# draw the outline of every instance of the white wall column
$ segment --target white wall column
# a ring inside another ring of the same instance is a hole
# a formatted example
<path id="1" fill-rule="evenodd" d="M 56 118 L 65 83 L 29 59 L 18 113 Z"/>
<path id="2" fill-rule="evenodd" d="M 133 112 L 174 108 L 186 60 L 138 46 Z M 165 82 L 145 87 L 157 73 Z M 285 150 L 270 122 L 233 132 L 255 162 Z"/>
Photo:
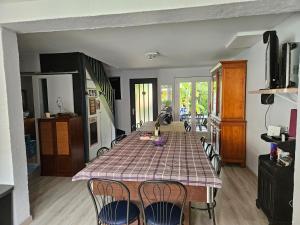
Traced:
<path id="1" fill-rule="evenodd" d="M 300 172 L 300 147 L 300 97 L 298 97 L 297 116 L 297 132 L 296 141 L 295 160 L 294 180 L 294 187 L 293 206 L 293 225 L 297 225 L 300 224 L 300 216 L 299 212 L 300 208 L 300 178 L 299 180 Z M 298 87 L 298 92 L 299 94 L 300 87 Z"/>
<path id="2" fill-rule="evenodd" d="M 16 33 L 0 27 L 0 141 L 1 145 L 0 150 L 0 183 L 14 185 L 13 198 L 13 203 L 14 225 L 18 225 L 29 219 L 30 219 L 28 187 L 25 144 L 24 137 L 24 130 L 22 105 L 21 88 L 19 62 L 18 46 Z"/>

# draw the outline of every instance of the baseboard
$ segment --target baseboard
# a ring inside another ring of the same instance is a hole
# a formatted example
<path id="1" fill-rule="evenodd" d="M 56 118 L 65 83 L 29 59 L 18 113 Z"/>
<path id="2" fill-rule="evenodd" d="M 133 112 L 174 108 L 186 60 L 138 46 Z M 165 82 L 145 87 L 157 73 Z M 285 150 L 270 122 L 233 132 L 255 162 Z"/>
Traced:
<path id="1" fill-rule="evenodd" d="M 31 215 L 23 221 L 20 225 L 27 225 L 31 224 L 32 220 L 32 216 Z"/>
<path id="2" fill-rule="evenodd" d="M 250 171 L 251 174 L 257 178 L 258 177 L 246 164 L 246 168 Z"/>

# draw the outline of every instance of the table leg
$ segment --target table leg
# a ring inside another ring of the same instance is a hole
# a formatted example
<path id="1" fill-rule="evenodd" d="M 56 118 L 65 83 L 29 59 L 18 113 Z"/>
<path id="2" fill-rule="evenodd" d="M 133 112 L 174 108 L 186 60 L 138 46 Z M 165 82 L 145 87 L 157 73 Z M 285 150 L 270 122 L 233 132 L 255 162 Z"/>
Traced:
<path id="1" fill-rule="evenodd" d="M 184 225 L 190 225 L 190 217 L 191 203 L 192 202 L 188 201 L 185 206 L 184 213 Z"/>

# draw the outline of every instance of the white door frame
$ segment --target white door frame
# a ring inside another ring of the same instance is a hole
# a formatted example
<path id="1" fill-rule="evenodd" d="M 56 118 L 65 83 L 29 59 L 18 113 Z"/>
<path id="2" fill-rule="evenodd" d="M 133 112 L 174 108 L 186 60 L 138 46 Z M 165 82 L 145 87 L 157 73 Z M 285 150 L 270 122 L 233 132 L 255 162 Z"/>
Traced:
<path id="1" fill-rule="evenodd" d="M 210 93 L 211 87 L 211 78 L 207 76 L 199 76 L 195 77 L 181 77 L 175 78 L 174 83 L 174 101 L 175 99 L 174 106 L 175 106 L 174 115 L 175 120 L 179 121 L 179 107 L 180 109 L 179 100 L 180 94 L 179 90 L 179 86 L 180 82 L 191 82 L 192 84 L 192 97 L 191 101 L 192 101 L 191 115 L 192 119 L 192 123 L 195 124 L 196 107 L 195 106 L 196 94 L 195 96 L 196 90 L 196 82 L 198 81 L 202 82 L 207 81 L 208 83 L 208 93 Z M 208 107 L 210 104 L 210 98 L 208 95 Z"/>

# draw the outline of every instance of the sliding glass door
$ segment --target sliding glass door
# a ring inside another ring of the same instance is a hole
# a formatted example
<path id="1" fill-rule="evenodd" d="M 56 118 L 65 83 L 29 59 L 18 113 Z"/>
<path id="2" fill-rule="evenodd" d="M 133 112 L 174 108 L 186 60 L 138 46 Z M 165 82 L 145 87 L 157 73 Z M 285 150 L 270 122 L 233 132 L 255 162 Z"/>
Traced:
<path id="1" fill-rule="evenodd" d="M 192 77 L 188 78 L 175 78 L 175 120 L 185 121 L 192 126 L 193 130 L 207 132 L 207 124 L 208 114 L 210 85 L 210 78 L 206 77 Z"/>

